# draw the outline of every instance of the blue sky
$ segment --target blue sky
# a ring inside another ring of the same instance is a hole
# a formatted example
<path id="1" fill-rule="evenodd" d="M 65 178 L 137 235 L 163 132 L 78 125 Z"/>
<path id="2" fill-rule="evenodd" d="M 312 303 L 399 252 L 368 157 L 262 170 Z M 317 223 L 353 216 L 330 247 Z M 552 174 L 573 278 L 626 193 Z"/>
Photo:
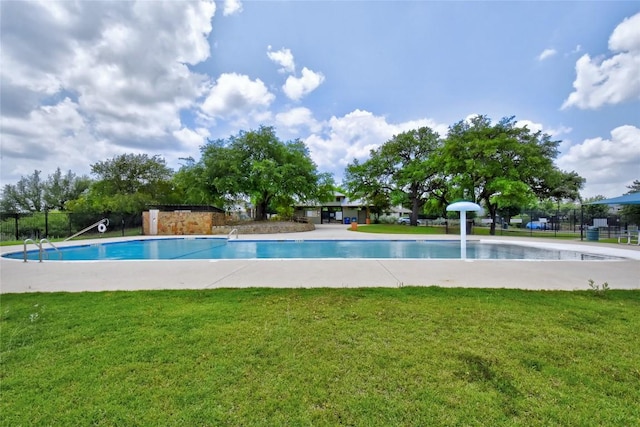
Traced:
<path id="1" fill-rule="evenodd" d="M 0 2 L 1 150 L 1 183 L 12 183 L 38 169 L 46 176 L 58 168 L 88 175 L 91 164 L 125 152 L 163 156 L 171 167 L 178 168 L 183 157 L 199 158 L 199 147 L 209 139 L 223 138 L 264 125 L 274 126 L 280 138 L 304 140 L 321 172 L 331 172 L 340 184 L 345 166 L 402 131 L 428 125 L 444 136 L 449 125 L 475 114 L 486 114 L 494 120 L 514 115 L 521 125 L 545 132 L 562 141 L 557 163 L 561 169 L 577 172 L 588 180 L 582 196 L 618 196 L 640 175 L 640 6 L 638 2 L 597 2 L 263 1 L 190 2 L 4 1 Z"/>

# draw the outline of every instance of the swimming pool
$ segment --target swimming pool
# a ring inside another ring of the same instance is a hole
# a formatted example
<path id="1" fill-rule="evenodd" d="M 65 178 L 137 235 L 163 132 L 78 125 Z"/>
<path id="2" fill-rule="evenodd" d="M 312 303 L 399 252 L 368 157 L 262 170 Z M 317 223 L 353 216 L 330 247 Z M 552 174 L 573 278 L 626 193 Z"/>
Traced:
<path id="1" fill-rule="evenodd" d="M 225 238 L 167 238 L 165 239 L 145 239 L 71 246 L 57 249 L 49 248 L 43 251 L 43 259 L 51 261 L 139 260 L 231 259 L 343 259 L 347 258 L 362 259 L 460 259 L 460 245 L 458 241 L 418 240 L 229 240 Z M 467 243 L 467 259 L 524 260 L 602 260 L 621 259 L 616 257 L 585 252 L 544 248 L 493 242 L 480 242 L 472 241 Z M 23 251 L 2 255 L 7 258 L 23 259 Z M 27 253 L 29 260 L 38 260 L 38 250 L 32 250 Z"/>

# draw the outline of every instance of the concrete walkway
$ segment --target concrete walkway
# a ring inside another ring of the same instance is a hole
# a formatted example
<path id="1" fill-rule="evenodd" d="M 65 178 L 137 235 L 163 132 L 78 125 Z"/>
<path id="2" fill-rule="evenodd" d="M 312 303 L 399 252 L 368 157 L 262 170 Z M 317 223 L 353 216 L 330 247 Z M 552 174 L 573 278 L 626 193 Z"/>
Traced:
<path id="1" fill-rule="evenodd" d="M 469 236 L 469 240 L 503 240 L 518 244 L 618 256 L 626 259 L 611 261 L 551 261 L 483 260 L 392 259 L 232 260 L 128 261 L 24 262 L 2 258 L 0 262 L 0 293 L 46 292 L 63 291 L 71 292 L 121 290 L 242 288 L 247 287 L 380 287 L 421 286 L 507 288 L 539 290 L 586 290 L 590 279 L 599 285 L 607 281 L 611 289 L 640 289 L 640 247 L 635 246 L 547 239 Z M 458 240 L 458 236 L 444 235 L 387 235 L 351 232 L 345 225 L 321 225 L 311 232 L 270 235 L 241 235 L 238 239 L 282 240 L 299 239 L 309 240 L 320 239 Z M 21 251 L 23 247 L 2 247 L 2 252 Z M 76 245 L 79 242 L 69 242 L 57 246 Z"/>

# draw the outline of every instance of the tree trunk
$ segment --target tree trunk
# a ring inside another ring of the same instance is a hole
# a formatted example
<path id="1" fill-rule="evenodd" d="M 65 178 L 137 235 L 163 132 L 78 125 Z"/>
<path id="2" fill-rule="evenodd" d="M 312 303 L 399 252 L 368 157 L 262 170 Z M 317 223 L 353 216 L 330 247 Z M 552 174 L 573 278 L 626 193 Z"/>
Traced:
<path id="1" fill-rule="evenodd" d="M 418 213 L 420 206 L 419 201 L 418 199 L 414 197 L 412 201 L 412 210 L 410 218 L 410 225 L 413 226 L 417 226 L 418 214 Z"/>
<path id="2" fill-rule="evenodd" d="M 267 221 L 267 212 L 269 204 L 271 197 L 267 194 L 263 194 L 262 199 L 256 202 L 256 221 Z"/>
<path id="3" fill-rule="evenodd" d="M 263 201 L 262 201 L 256 204 L 256 216 L 255 220 L 258 221 L 263 221 L 267 220 L 267 202 Z"/>
<path id="4" fill-rule="evenodd" d="M 497 206 L 495 205 L 488 204 L 488 207 L 491 220 L 492 220 L 490 226 L 490 235 L 495 235 L 496 228 L 496 224 Z"/>

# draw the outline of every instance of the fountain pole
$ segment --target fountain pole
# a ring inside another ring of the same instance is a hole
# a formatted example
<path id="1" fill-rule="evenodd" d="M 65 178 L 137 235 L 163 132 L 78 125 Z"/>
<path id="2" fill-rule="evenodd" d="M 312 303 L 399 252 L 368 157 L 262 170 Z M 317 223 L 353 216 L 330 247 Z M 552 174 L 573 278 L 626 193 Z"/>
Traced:
<path id="1" fill-rule="evenodd" d="M 461 259 L 466 259 L 466 211 L 480 211 L 481 207 L 477 204 L 471 202 L 465 201 L 461 201 L 449 205 L 446 209 L 448 211 L 460 211 L 460 235 L 461 255 Z"/>

